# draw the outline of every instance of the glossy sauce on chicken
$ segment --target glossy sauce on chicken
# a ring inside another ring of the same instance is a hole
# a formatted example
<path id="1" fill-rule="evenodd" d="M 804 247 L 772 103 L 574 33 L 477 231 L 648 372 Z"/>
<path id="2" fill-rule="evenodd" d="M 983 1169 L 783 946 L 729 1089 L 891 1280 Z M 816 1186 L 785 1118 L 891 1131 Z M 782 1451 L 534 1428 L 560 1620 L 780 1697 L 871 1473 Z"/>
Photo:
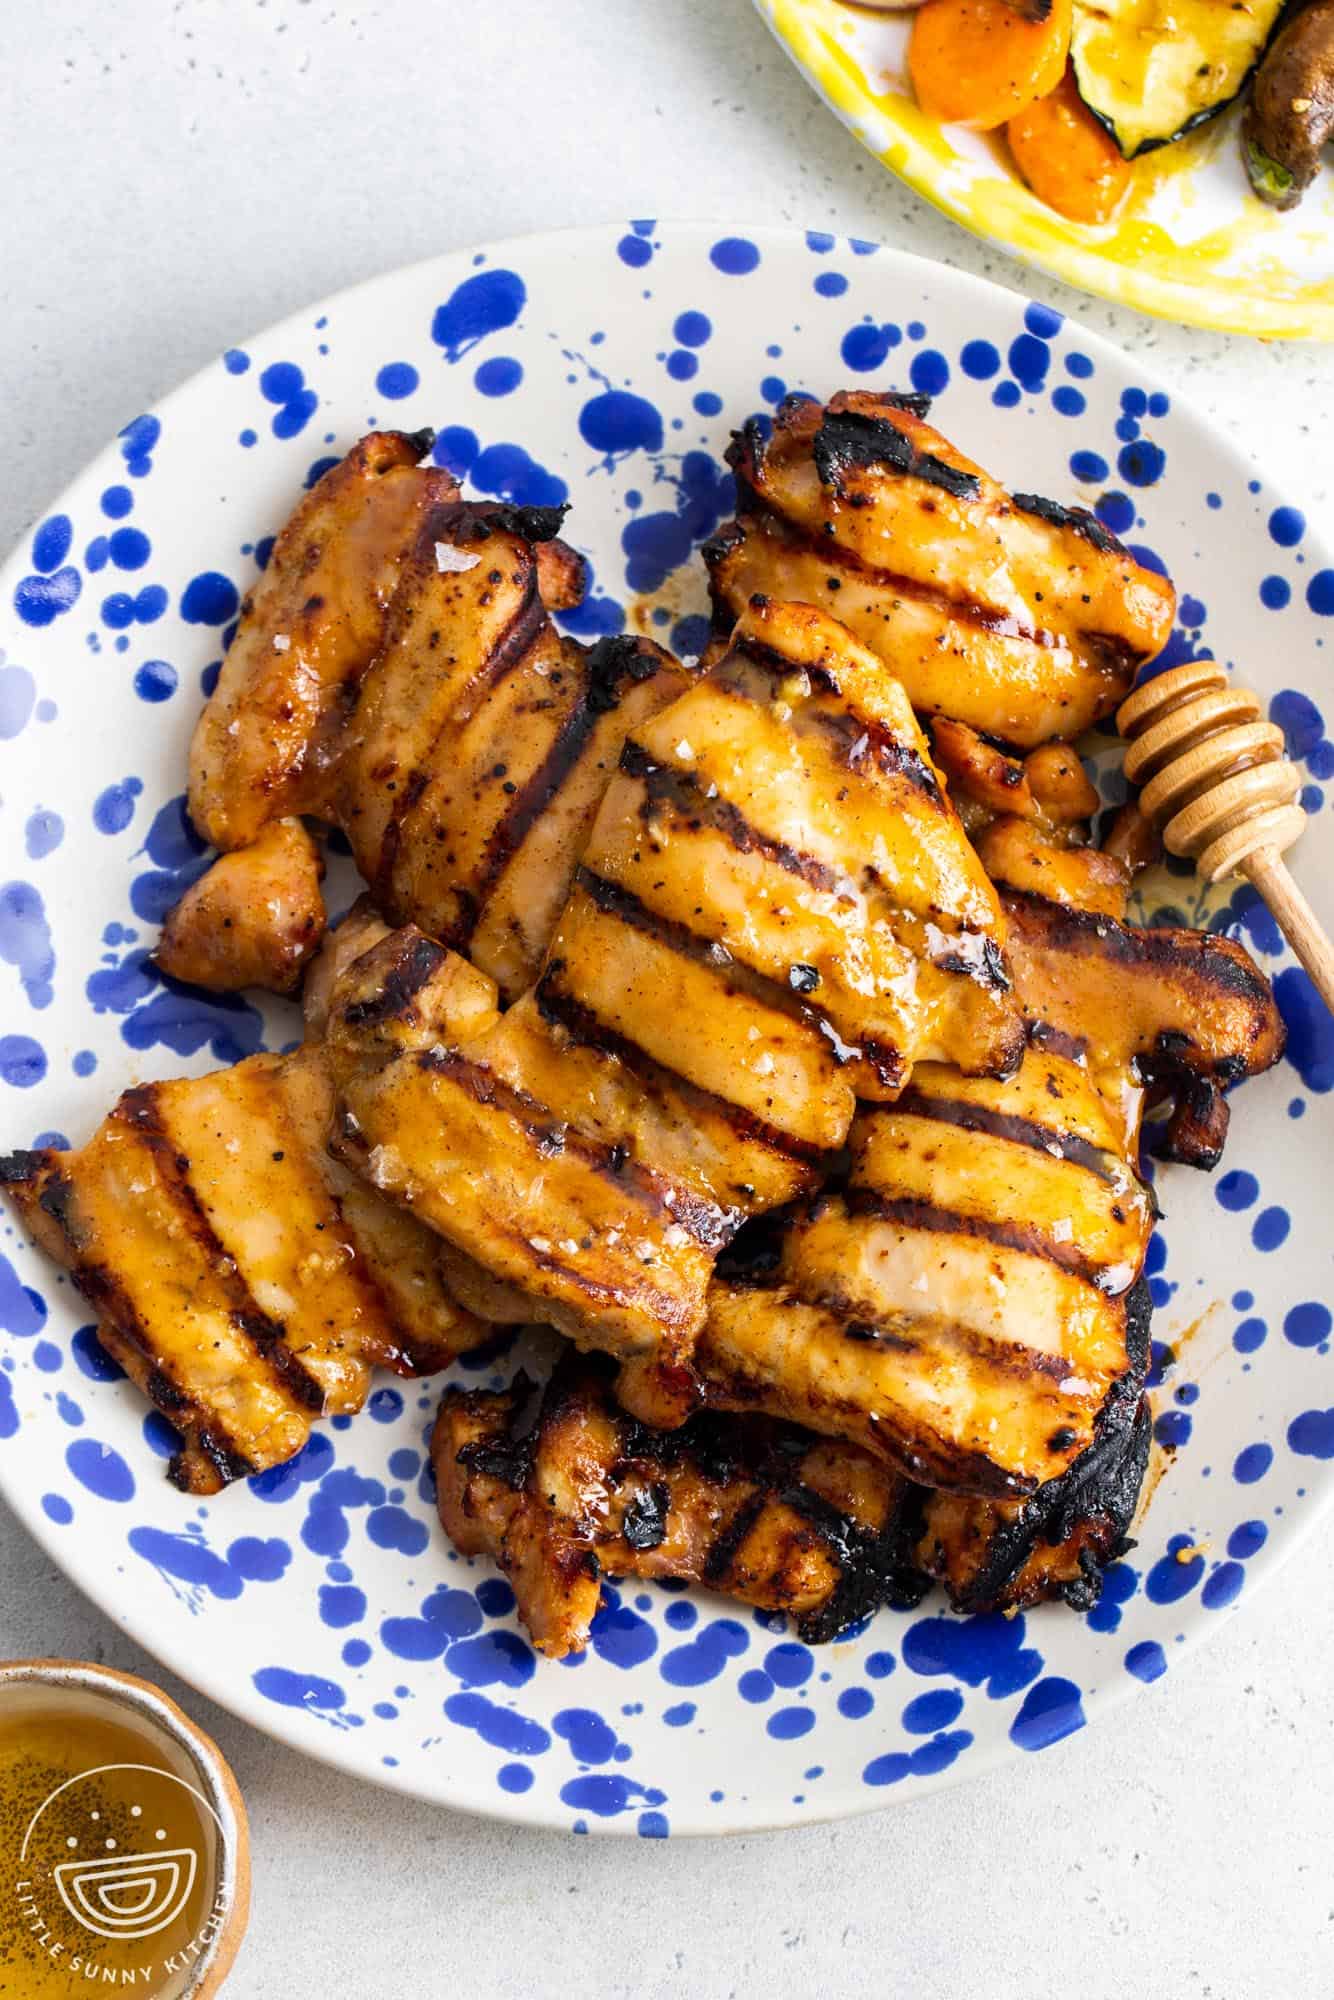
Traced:
<path id="1" fill-rule="evenodd" d="M 36 1239 L 65 1267 L 98 1316 L 100 1339 L 183 1439 L 171 1475 L 186 1490 L 203 1493 L 289 1459 L 303 1446 L 317 1417 L 360 1409 L 377 1365 L 405 1374 L 436 1372 L 490 1331 L 456 1304 L 440 1275 L 437 1238 L 331 1159 L 325 1147 L 333 1112 L 332 1085 L 320 1043 L 311 1039 L 289 1055 L 260 1054 L 213 1075 L 134 1087 L 80 1150 L 16 1153 L 0 1160 L 0 1178 Z M 344 955 L 370 939 L 375 923 L 360 916 L 340 936 Z"/>
<path id="2" fill-rule="evenodd" d="M 345 1114 L 339 1150 L 448 1239 L 456 1253 L 576 1339 L 642 1365 L 621 1387 L 638 1413 L 661 1420 L 681 1398 L 713 1259 L 743 1220 L 812 1186 L 848 1135 L 857 1090 L 895 1091 L 920 1059 L 948 1055 L 971 1071 L 1005 1072 L 1019 1056 L 1024 1032 L 1006 972 L 998 904 L 945 798 L 901 690 L 838 627 L 805 607 L 754 605 L 713 673 L 633 728 L 595 819 L 536 989 L 495 1019 L 449 1017 L 462 974 L 446 952 L 406 929 L 356 966 L 336 997 L 330 1055 Z"/>
<path id="3" fill-rule="evenodd" d="M 1084 510 L 1004 490 L 927 424 L 925 398 L 855 393 L 782 405 L 770 438 L 750 424 L 734 443 L 738 517 L 708 552 L 718 630 L 698 669 L 633 636 L 578 645 L 550 617 L 580 598 L 586 565 L 559 537 L 565 510 L 462 500 L 422 434 L 368 436 L 302 498 L 249 597 L 191 749 L 190 812 L 223 853 L 169 916 L 157 958 L 168 975 L 213 988 L 306 986 L 306 1041 L 207 1077 L 136 1085 L 81 1149 L 12 1154 L 0 1174 L 23 1218 L 96 1309 L 104 1343 L 182 1436 L 172 1477 L 200 1494 L 291 1458 L 321 1415 L 359 1409 L 375 1365 L 432 1372 L 503 1324 L 543 1321 L 573 1341 L 534 1409 L 524 1391 L 445 1394 L 432 1445 L 442 1519 L 459 1548 L 500 1562 L 538 1647 L 557 1657 L 583 1647 L 604 1574 L 683 1578 L 792 1615 L 817 1639 L 939 1580 L 958 1609 L 978 1612 L 1058 1595 L 1083 1608 L 1127 1536 L 1148 1450 L 1146 1249 L 1155 1209 L 1137 1157 L 1144 1111 L 1167 1107 L 1167 1155 L 1212 1166 L 1224 1141 L 1229 1086 L 1278 1059 L 1283 1030 L 1266 983 L 1240 947 L 1211 935 L 1126 925 L 1127 860 L 1083 845 L 1096 796 L 1068 739 L 1110 710 L 1169 633 L 1174 593 Z M 344 831 L 369 895 L 323 943 L 322 860 L 302 814 Z M 766 1257 L 746 1268 L 735 1239 L 767 1226 Z"/>
<path id="4" fill-rule="evenodd" d="M 718 618 L 724 631 L 756 591 L 801 600 L 829 611 L 884 660 L 918 711 L 954 717 L 991 736 L 1027 748 L 1054 738 L 1072 739 L 1115 708 L 1143 663 L 1159 652 L 1170 634 L 1176 594 L 1166 579 L 1142 566 L 1092 514 L 1026 494 L 1009 494 L 925 421 L 930 399 L 857 391 L 837 394 L 826 407 L 794 396 L 780 407 L 769 439 L 750 425 L 737 436 L 730 457 L 738 482 L 737 518 L 706 550 Z"/>
<path id="5" fill-rule="evenodd" d="M 276 537 L 267 566 L 247 596 L 218 681 L 196 726 L 190 754 L 189 808 L 194 825 L 205 838 L 223 850 L 246 846 L 272 818 L 322 810 L 348 699 L 378 650 L 401 567 L 427 508 L 458 493 L 452 475 L 422 461 L 433 434 L 371 433 L 322 477 Z"/>
<path id="6" fill-rule="evenodd" d="M 709 1398 L 730 1408 L 758 1408 L 867 1445 L 928 1484 L 996 1498 L 1033 1492 L 1071 1467 L 1113 1423 L 1127 1422 L 1142 1380 L 1129 1308 L 1155 1218 L 1154 1203 L 1137 1175 L 1140 1126 L 1150 1088 L 1174 1100 L 1167 1134 L 1179 1157 L 1213 1165 L 1208 1133 L 1226 1113 L 1220 1086 L 1271 1065 L 1282 1050 L 1282 1026 L 1272 996 L 1240 946 L 1205 933 L 1137 929 L 1013 890 L 1004 895 L 1015 980 L 1029 1019 L 1029 1047 L 1018 1075 L 1003 1081 L 970 1079 L 944 1066 L 922 1066 L 895 1105 L 864 1108 L 853 1131 L 850 1179 L 795 1215 L 763 1284 L 716 1286 L 695 1362 Z"/>

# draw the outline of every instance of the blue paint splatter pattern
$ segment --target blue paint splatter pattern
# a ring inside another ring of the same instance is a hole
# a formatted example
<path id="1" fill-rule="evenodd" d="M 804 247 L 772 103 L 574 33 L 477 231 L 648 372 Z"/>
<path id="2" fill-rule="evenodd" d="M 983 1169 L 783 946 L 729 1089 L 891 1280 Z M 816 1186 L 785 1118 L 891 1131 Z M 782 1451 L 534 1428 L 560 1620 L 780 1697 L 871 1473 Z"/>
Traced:
<path id="1" fill-rule="evenodd" d="M 150 958 L 161 916 L 208 862 L 181 799 L 183 741 L 276 527 L 272 496 L 313 480 L 368 422 L 435 424 L 435 456 L 477 492 L 521 503 L 574 503 L 568 530 L 592 558 L 596 582 L 567 626 L 587 638 L 637 619 L 682 653 L 700 652 L 708 633 L 696 549 L 731 512 L 728 428 L 793 391 L 892 386 L 940 396 L 942 426 L 995 471 L 1083 503 L 1182 586 L 1168 661 L 1232 652 L 1248 661 L 1320 659 L 1334 630 L 1334 566 L 1292 498 L 1246 482 L 1163 394 L 1051 309 L 979 298 L 821 230 L 791 241 L 638 220 L 578 244 L 450 258 L 227 351 L 208 373 L 211 417 L 139 415 L 18 549 L 0 596 L 0 783 L 12 832 L 0 898 L 0 1102 L 11 1111 L 2 1141 L 20 1145 L 107 1102 L 130 1076 L 231 1061 L 296 1033 L 289 1011 L 176 986 Z M 1212 1187 L 1177 1173 L 1150 1274 L 1160 1314 L 1159 1434 L 1176 1449 L 1131 1561 L 1115 1565 L 1095 1611 L 957 1620 L 933 1605 L 883 1618 L 835 1655 L 810 1651 L 780 1624 L 702 1595 L 608 1586 L 585 1660 L 544 1666 L 517 1627 L 509 1585 L 446 1548 L 435 1527 L 425 1449 L 436 1385 L 385 1391 L 351 1428 L 320 1428 L 298 1460 L 202 1505 L 179 1497 L 160 1477 L 169 1441 L 42 1260 L 13 1232 L 0 1250 L 0 1479 L 42 1535 L 94 1589 L 129 1576 L 164 1657 L 210 1664 L 215 1692 L 360 1770 L 578 1830 L 623 1830 L 643 1837 L 877 1804 L 969 1770 L 986 1750 L 1038 1753 L 1079 1730 L 1105 1697 L 1167 1674 L 1182 1642 L 1235 1605 L 1334 1477 L 1330 1293 L 1311 1251 L 1323 1224 L 1301 1149 L 1329 1139 L 1334 1029 L 1252 891 L 1207 900 L 1179 877 L 1167 892 L 1181 917 L 1238 935 L 1273 975 L 1289 1036 L 1282 1078 L 1241 1098 L 1226 1168 Z M 1306 803 L 1324 832 L 1334 744 L 1316 674 L 1308 690 L 1273 685 L 1269 711 L 1302 769 Z M 1170 1335 L 1205 1308 L 1195 1241 L 1209 1242 L 1221 1358 L 1208 1374 Z M 1227 566 L 1195 551 L 1217 546 L 1215 512 L 1229 531 Z"/>

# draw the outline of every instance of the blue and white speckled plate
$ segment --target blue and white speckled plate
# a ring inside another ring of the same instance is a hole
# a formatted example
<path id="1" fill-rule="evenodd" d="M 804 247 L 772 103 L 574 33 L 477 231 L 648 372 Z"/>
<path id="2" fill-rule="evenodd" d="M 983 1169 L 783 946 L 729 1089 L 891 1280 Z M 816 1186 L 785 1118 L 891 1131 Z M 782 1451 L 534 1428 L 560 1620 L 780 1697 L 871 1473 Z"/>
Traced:
<path id="1" fill-rule="evenodd" d="M 1183 592 L 1172 657 L 1216 649 L 1262 688 L 1304 767 L 1313 819 L 1296 871 L 1334 919 L 1334 841 L 1321 787 L 1334 776 L 1327 641 L 1334 638 L 1334 565 L 1281 494 L 1111 348 L 1017 296 L 862 242 L 641 222 L 448 256 L 361 287 L 230 351 L 153 413 L 135 417 L 27 539 L 0 582 L 0 831 L 9 881 L 0 891 L 0 1144 L 82 1139 L 129 1081 L 206 1068 L 293 1035 L 292 1015 L 165 990 L 145 960 L 162 912 L 202 864 L 181 810 L 187 740 L 240 597 L 300 486 L 371 423 L 439 427 L 438 453 L 482 492 L 528 501 L 573 500 L 572 535 L 597 566 L 580 632 L 616 630 L 635 607 L 686 652 L 697 650 L 704 589 L 694 550 L 729 508 L 722 454 L 730 425 L 799 387 L 823 394 L 849 382 L 932 390 L 947 433 L 1004 479 L 1084 503 L 1170 568 Z M 1158 1319 L 1158 1438 L 1172 1448 L 1131 1558 L 1115 1566 L 1097 1610 L 958 1621 L 931 1603 L 816 1653 L 777 1622 L 707 1596 L 632 1586 L 610 1593 L 586 1660 L 540 1665 L 521 1637 L 506 1584 L 444 1544 L 422 1475 L 436 1387 L 380 1387 L 364 1415 L 326 1425 L 295 1465 L 203 1505 L 163 1480 L 164 1428 L 101 1355 L 70 1286 L 5 1221 L 0 1273 L 0 1485 L 45 1548 L 116 1621 L 202 1690 L 277 1736 L 350 1771 L 434 1801 L 559 1827 L 659 1835 L 786 1824 L 864 1809 L 1047 1747 L 1164 1670 L 1280 1559 L 1334 1485 L 1328 1191 L 1314 1165 L 1333 1157 L 1334 1029 L 1249 891 L 1205 907 L 1184 878 L 1166 883 L 1191 916 L 1242 933 L 1275 978 L 1291 1036 L 1287 1061 L 1239 1095 L 1226 1173 L 1214 1181 L 1175 1167 L 1159 1177 L 1167 1219 L 1150 1261 Z"/>

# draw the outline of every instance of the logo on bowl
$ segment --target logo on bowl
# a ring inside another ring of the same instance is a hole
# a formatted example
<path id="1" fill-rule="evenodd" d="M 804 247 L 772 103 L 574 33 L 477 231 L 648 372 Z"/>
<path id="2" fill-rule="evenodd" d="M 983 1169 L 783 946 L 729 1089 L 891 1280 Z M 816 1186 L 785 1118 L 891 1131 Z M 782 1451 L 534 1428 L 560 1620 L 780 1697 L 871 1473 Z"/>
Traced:
<path id="1" fill-rule="evenodd" d="M 88 1862 L 67 1862 L 56 1865 L 54 1875 L 60 1897 L 72 1917 L 102 1936 L 144 1939 L 167 1927 L 182 1911 L 194 1884 L 198 1859 L 194 1849 L 177 1849 L 157 1854 L 129 1855 Z"/>
<path id="2" fill-rule="evenodd" d="M 18 1925 L 45 1975 L 41 1993 L 59 1993 L 67 1980 L 131 1983 L 151 1995 L 192 1991 L 188 1975 L 225 1922 L 230 1899 L 216 1888 L 223 1849 L 224 1831 L 209 1801 L 187 1781 L 155 1765 L 120 1763 L 99 1765 L 63 1780 L 42 1799 L 26 1825 L 14 1880 Z"/>

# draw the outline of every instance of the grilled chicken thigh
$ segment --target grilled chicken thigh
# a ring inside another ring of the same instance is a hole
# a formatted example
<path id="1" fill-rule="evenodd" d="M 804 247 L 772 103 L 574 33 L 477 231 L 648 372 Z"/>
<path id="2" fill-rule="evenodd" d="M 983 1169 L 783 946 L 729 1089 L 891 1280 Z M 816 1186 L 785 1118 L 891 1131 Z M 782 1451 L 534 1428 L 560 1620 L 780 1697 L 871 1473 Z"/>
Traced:
<path id="1" fill-rule="evenodd" d="M 557 536 L 564 509 L 461 502 L 448 475 L 414 463 L 427 438 L 367 439 L 325 477 L 290 522 L 244 612 L 222 676 L 196 731 L 189 806 L 196 825 L 225 849 L 245 844 L 234 862 L 224 857 L 190 894 L 195 899 L 222 900 L 247 866 L 258 877 L 265 862 L 249 853 L 271 811 L 308 812 L 342 827 L 379 906 L 394 922 L 412 922 L 471 958 L 513 999 L 532 982 L 626 731 L 689 685 L 686 671 L 647 639 L 606 638 L 590 649 L 557 634 L 548 615 L 581 595 L 585 565 Z M 257 955 L 223 933 L 209 954 L 209 985 L 235 987 L 254 983 Z M 265 957 L 263 904 L 252 908 L 249 941 Z M 267 956 L 281 956 L 281 912 L 274 911 Z M 169 933 L 188 930 L 190 910 L 169 918 Z"/>
<path id="2" fill-rule="evenodd" d="M 238 1476 L 280 1464 L 301 1449 L 317 1416 L 360 1409 L 376 1364 L 406 1375 L 436 1372 L 491 1331 L 455 1303 L 440 1275 L 437 1238 L 329 1158 L 325 1144 L 333 1109 L 330 1079 L 317 1041 L 286 1056 L 260 1054 L 214 1075 L 135 1087 L 126 1092 L 86 1146 L 71 1153 L 47 1150 L 0 1158 L 0 1179 L 35 1238 L 71 1275 L 98 1315 L 101 1341 L 182 1436 L 171 1477 L 188 1492 L 211 1493 Z M 366 941 L 358 920 L 341 949 Z"/>
<path id="3" fill-rule="evenodd" d="M 478 1266 L 482 1283 L 501 1290 L 499 1317 L 547 1320 L 575 1338 L 646 1366 L 665 1382 L 685 1370 L 714 1256 L 756 1200 L 783 1201 L 811 1180 L 808 1165 L 735 1127 L 725 1104 L 686 1096 L 665 1074 L 659 1086 L 643 1079 L 615 1053 L 573 1038 L 529 995 L 499 1016 L 494 987 L 466 963 L 409 928 L 393 934 L 354 965 L 335 990 L 328 1052 L 340 1099 L 335 1141 L 340 1157 L 443 1236 L 458 1256 L 449 1266 L 454 1283 Z"/>
<path id="4" fill-rule="evenodd" d="M 411 922 L 481 967 L 511 1000 L 532 983 L 626 733 L 685 692 L 691 677 L 648 639 L 616 638 L 586 648 L 555 633 L 542 594 L 541 551 L 552 548 L 562 511 L 460 503 L 433 511 L 401 578 L 380 651 L 348 724 L 332 808 L 378 905 L 393 922 Z"/>
<path id="5" fill-rule="evenodd" d="M 995 1498 L 1028 1494 L 1065 1472 L 1098 1439 L 1123 1426 L 1139 1393 L 1138 1280 L 1153 1219 L 1152 1201 L 1137 1177 L 1139 1129 L 1148 1089 L 1175 1100 L 1167 1138 L 1176 1157 L 1212 1166 L 1226 1118 L 1221 1087 L 1270 1066 L 1282 1051 L 1282 1025 L 1267 985 L 1240 946 L 1205 933 L 1136 929 L 1013 891 L 1004 896 L 1016 982 L 1030 1020 L 1030 1046 L 1018 1075 L 1004 1082 L 966 1078 L 945 1066 L 922 1065 L 897 1104 L 865 1107 L 853 1129 L 851 1182 L 796 1215 L 761 1285 L 716 1285 L 694 1364 L 715 1404 L 764 1411 L 864 1443 L 928 1484 Z"/>
<path id="6" fill-rule="evenodd" d="M 1014 1082 L 987 1092 L 947 1071 L 922 1072 L 903 1105 L 864 1115 L 854 1130 L 854 1178 L 845 1193 L 829 1193 L 792 1223 L 772 1282 L 759 1286 L 716 1285 L 694 1361 L 708 1401 L 723 1408 L 763 1410 L 863 1444 L 925 1483 L 998 1498 L 1029 1493 L 1066 1470 L 1091 1443 L 1112 1392 L 1131 1372 L 1126 1297 L 1138 1274 L 1152 1224 L 1150 1203 L 1119 1151 L 1115 1122 L 1076 1068 L 1034 1050 Z"/>
<path id="7" fill-rule="evenodd" d="M 1148 1407 L 1026 1503 L 999 1503 L 916 1487 L 876 1454 L 768 1418 L 703 1414 L 675 1431 L 655 1431 L 629 1418 L 614 1400 L 609 1368 L 598 1359 L 567 1354 L 538 1398 L 522 1376 L 504 1393 L 445 1391 L 430 1444 L 441 1523 L 460 1552 L 494 1559 L 515 1590 L 520 1615 L 539 1651 L 555 1659 L 585 1650 L 605 1577 L 688 1580 L 795 1619 L 806 1642 L 831 1641 L 884 1603 L 910 1608 L 938 1580 L 959 1611 L 993 1611 L 1059 1597 L 1084 1610 L 1100 1595 L 1102 1567 L 1125 1551 L 1147 1459 L 1150 1430 Z"/>
<path id="8" fill-rule="evenodd" d="M 907 1485 L 880 1462 L 851 1446 L 833 1445 L 779 1423 L 702 1416 L 676 1432 L 654 1432 L 626 1416 L 611 1398 L 609 1370 L 595 1358 L 570 1356 L 558 1366 L 530 1423 L 526 1383 L 498 1395 L 449 1389 L 443 1398 L 431 1445 L 442 1524 L 461 1552 L 492 1556 L 508 1577 L 536 1649 L 554 1659 L 585 1650 L 605 1575 L 697 1581 L 763 1609 L 790 1613 L 809 1642 L 832 1639 L 886 1601 L 915 1603 L 924 1586 L 898 1566 L 899 1516 Z"/>
<path id="9" fill-rule="evenodd" d="M 1126 1073 L 1149 1093 L 1149 1104 L 1170 1109 L 1160 1156 L 1211 1170 L 1220 1159 L 1230 1114 L 1224 1092 L 1241 1080 L 1269 1069 L 1282 1057 L 1286 1032 L 1269 984 L 1241 944 L 1213 933 L 1163 927 L 1138 927 L 1008 886 L 1003 892 L 1016 976 L 1036 1037 L 1051 1051 L 1068 1053 L 1100 1082 L 1110 1102 Z M 1132 1145 L 1143 1105 L 1134 1090 L 1123 1096 L 1125 1130 Z"/>
<path id="10" fill-rule="evenodd" d="M 330 1052 L 346 1121 L 339 1147 L 505 1290 L 509 1306 L 642 1366 L 621 1393 L 642 1416 L 666 1417 L 701 1321 L 711 1260 L 743 1219 L 808 1188 L 846 1138 L 858 1086 L 877 1095 L 899 1087 L 919 1058 L 946 1055 L 968 1069 L 1004 1071 L 1017 1059 L 1024 1033 L 1005 970 L 995 898 L 947 805 L 901 691 L 838 627 L 806 608 L 755 606 L 739 624 L 734 648 L 708 679 L 633 728 L 595 822 L 538 987 L 494 1021 L 481 1000 L 468 1034 L 447 1016 L 460 982 L 459 962 L 410 929 L 359 962 L 336 994 Z"/>
<path id="11" fill-rule="evenodd" d="M 699 670 L 632 636 L 579 646 L 548 615 L 579 600 L 586 566 L 558 537 L 564 510 L 469 501 L 425 456 L 432 434 L 367 436 L 302 499 L 252 592 L 191 748 L 190 814 L 223 854 L 168 917 L 157 959 L 172 976 L 213 988 L 305 985 L 306 1040 L 214 1075 L 131 1088 L 83 1148 L 0 1158 L 0 1187 L 98 1313 L 102 1341 L 182 1436 L 171 1477 L 196 1494 L 290 1459 L 319 1415 L 360 1409 L 376 1364 L 410 1375 L 442 1368 L 502 1322 L 544 1321 L 574 1340 L 544 1391 L 445 1392 L 431 1443 L 442 1521 L 460 1549 L 499 1561 L 540 1652 L 582 1651 L 606 1575 L 696 1580 L 797 1620 L 805 1639 L 832 1639 L 884 1602 L 911 1604 L 936 1579 L 963 1612 L 1097 1598 L 1103 1566 L 1124 1549 L 1149 1450 L 1147 1245 L 1156 1210 L 1138 1165 L 1142 1114 L 1167 1104 L 1167 1155 L 1212 1167 L 1224 1143 L 1228 1086 L 1278 1060 L 1283 1029 L 1267 985 L 1241 947 L 1208 934 L 1127 926 L 1130 856 L 1083 845 L 1096 799 L 1068 740 L 1109 712 L 1169 634 L 1175 595 L 1084 510 L 1004 491 L 928 425 L 926 398 L 852 393 L 782 406 L 770 439 L 752 424 L 734 442 L 738 517 L 708 551 L 717 636 Z M 323 943 L 322 865 L 302 814 L 344 831 L 369 892 Z"/>
<path id="12" fill-rule="evenodd" d="M 725 630 L 756 592 L 808 602 L 834 614 L 886 662 L 920 712 L 951 717 L 1024 750 L 1054 738 L 1071 739 L 1116 708 L 1141 665 L 1159 652 L 1170 634 L 1175 595 L 1167 580 L 1140 564 L 1091 514 L 1025 494 L 1009 495 L 925 421 L 929 399 L 858 392 L 839 393 L 826 407 L 795 397 L 780 406 L 769 440 L 751 425 L 737 436 L 730 455 L 738 487 L 737 518 L 706 550 L 718 618 Z"/>
<path id="13" fill-rule="evenodd" d="M 327 932 L 321 949 L 307 971 L 301 993 L 301 1004 L 306 1041 L 322 1043 L 327 1033 L 334 987 L 353 963 L 389 934 L 390 928 L 375 909 L 369 895 L 363 894 L 356 901 L 341 922 Z"/>
<path id="14" fill-rule="evenodd" d="M 298 812 L 326 816 L 344 743 L 343 728 L 362 679 L 381 651 L 389 612 L 405 562 L 423 544 L 432 550 L 437 534 L 432 512 L 459 498 L 454 476 L 423 459 L 435 440 L 429 431 L 369 433 L 314 485 L 276 537 L 266 568 L 247 596 L 218 681 L 196 725 L 190 756 L 189 811 L 198 832 L 223 851 L 248 845 L 272 819 Z M 537 557 L 543 601 L 554 610 L 578 602 L 584 586 L 584 564 L 544 526 L 549 546 Z M 546 517 L 553 510 L 509 510 Z"/>
<path id="15" fill-rule="evenodd" d="M 993 881 L 1007 893 L 1012 890 L 1083 912 L 1093 918 L 1124 919 L 1131 885 L 1131 870 L 1118 855 L 1092 846 L 1053 840 L 1028 820 L 1001 816 L 974 833 L 975 846 Z"/>
<path id="16" fill-rule="evenodd" d="M 218 681 L 195 729 L 190 758 L 189 811 L 199 833 L 223 850 L 246 846 L 276 817 L 321 810 L 331 763 L 336 759 L 347 699 L 378 650 L 401 566 L 429 509 L 459 492 L 451 474 L 420 462 L 434 440 L 431 433 L 371 433 L 320 479 L 290 517 L 274 543 L 267 566 L 247 597 Z"/>
<path id="17" fill-rule="evenodd" d="M 169 912 L 154 958 L 170 977 L 215 991 L 255 987 L 286 995 L 296 990 L 325 933 L 325 912 L 320 888 L 325 866 L 319 850 L 300 820 L 291 816 L 273 822 L 248 846 L 223 855 Z"/>
<path id="18" fill-rule="evenodd" d="M 738 620 L 729 650 L 705 680 L 628 735 L 554 938 L 540 993 L 549 1011 L 591 1018 L 593 1032 L 629 1038 L 655 1060 L 810 1146 L 840 1141 L 850 1090 L 873 1097 L 895 1094 L 919 1059 L 951 1060 L 973 1073 L 1003 1074 L 1018 1061 L 1023 1035 L 1008 976 L 995 894 L 959 828 L 902 689 L 841 627 L 806 606 L 754 600 Z"/>

